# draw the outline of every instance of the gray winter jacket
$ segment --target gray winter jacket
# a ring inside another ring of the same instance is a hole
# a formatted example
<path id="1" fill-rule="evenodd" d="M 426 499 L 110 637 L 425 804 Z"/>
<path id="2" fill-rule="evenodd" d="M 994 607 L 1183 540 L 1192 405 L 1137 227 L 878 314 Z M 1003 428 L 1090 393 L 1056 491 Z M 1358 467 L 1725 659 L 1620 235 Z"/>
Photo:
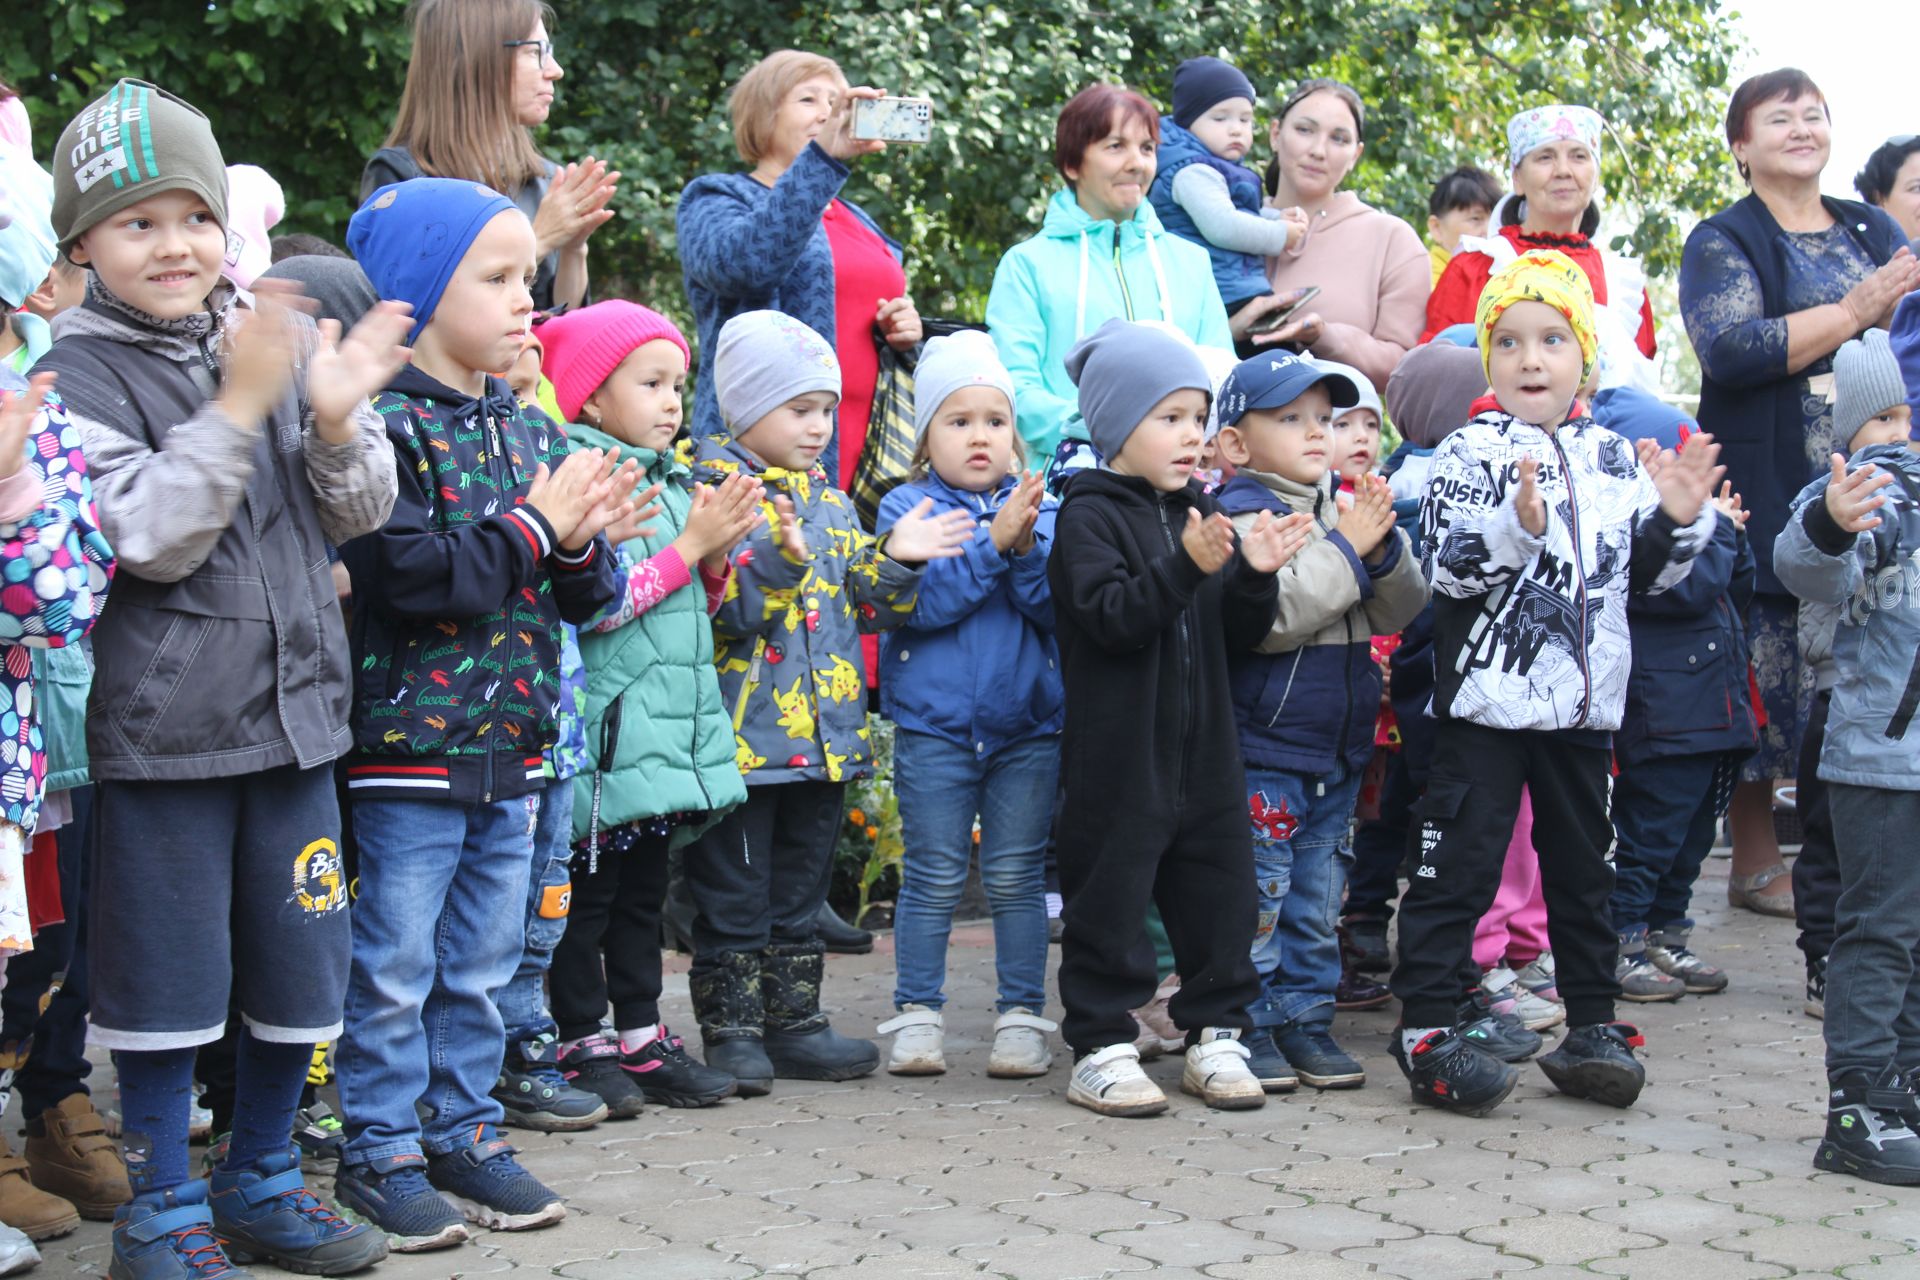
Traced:
<path id="1" fill-rule="evenodd" d="M 1828 478 L 1823 476 L 1803 489 L 1773 547 L 1774 569 L 1781 582 L 1804 601 L 1839 609 L 1832 650 L 1837 676 L 1818 774 L 1824 781 L 1895 790 L 1920 790 L 1920 733 L 1915 733 L 1914 716 L 1920 708 L 1920 456 L 1900 444 L 1871 447 L 1852 456 L 1849 471 L 1875 466 L 1894 473 L 1896 481 L 1882 490 L 1881 525 L 1857 535 L 1846 534 L 1828 514 L 1824 498 Z"/>
<path id="2" fill-rule="evenodd" d="M 395 498 L 394 456 L 379 418 L 364 404 L 355 412 L 356 438 L 334 445 L 316 435 L 304 386 L 317 331 L 301 318 L 292 388 L 257 431 L 234 424 L 217 405 L 222 334 L 234 293 L 224 282 L 209 299 L 210 311 L 166 322 L 131 309 L 92 278 L 85 303 L 55 321 L 55 343 L 35 369 L 59 372 L 58 391 L 81 435 L 104 531 L 119 557 L 114 596 L 94 632 L 95 677 L 88 705 L 88 742 L 93 778 L 127 780 L 200 779 L 238 775 L 291 764 L 308 768 L 329 763 L 348 747 L 349 667 L 345 630 L 331 577 L 327 547 L 382 526 Z"/>

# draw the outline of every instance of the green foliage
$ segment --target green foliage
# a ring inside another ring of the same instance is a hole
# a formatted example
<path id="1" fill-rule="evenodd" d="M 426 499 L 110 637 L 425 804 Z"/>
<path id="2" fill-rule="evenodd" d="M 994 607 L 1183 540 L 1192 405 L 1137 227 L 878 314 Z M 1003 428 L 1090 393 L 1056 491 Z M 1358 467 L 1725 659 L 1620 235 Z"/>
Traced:
<path id="1" fill-rule="evenodd" d="M 567 73 L 544 148 L 557 159 L 606 156 L 624 173 L 616 220 L 593 240 L 598 293 L 626 292 L 683 314 L 673 218 L 679 189 L 701 171 L 737 167 L 725 110 L 725 90 L 765 51 L 789 45 L 831 52 L 857 81 L 934 97 L 938 110 L 934 142 L 861 162 L 848 191 L 910 248 L 910 276 L 924 312 L 979 317 L 999 254 L 1034 230 L 1055 178 L 1049 156 L 1058 106 L 1094 79 L 1125 79 L 1164 103 L 1175 63 L 1202 52 L 1233 57 L 1272 97 L 1303 76 L 1329 74 L 1351 81 L 1370 105 L 1367 151 L 1348 187 L 1423 228 L 1426 192 L 1435 175 L 1462 161 L 1504 169 L 1504 119 L 1522 107 L 1557 98 L 1592 104 L 1611 122 L 1603 169 L 1617 230 L 1660 272 L 1677 264 L 1682 219 L 1726 203 L 1733 179 L 1718 133 L 1733 49 L 1720 0 L 1304 0 L 1276 10 L 1176 0 L 1109 8 L 1086 0 L 821 0 L 808 6 L 769 6 L 757 0 L 557 0 L 556 47 Z M 382 140 L 404 79 L 407 41 L 402 0 L 15 0 L 0 75 L 26 96 L 44 156 L 66 117 L 116 75 L 149 77 L 196 103 L 214 119 L 229 160 L 262 163 L 279 177 L 291 203 L 284 228 L 342 237 L 364 159 Z"/>
<path id="2" fill-rule="evenodd" d="M 905 848 L 898 802 L 893 789 L 894 728 L 890 722 L 870 716 L 869 725 L 874 771 L 870 777 L 848 783 L 845 813 L 834 851 L 830 900 L 846 920 L 859 925 L 872 902 L 897 895 Z"/>

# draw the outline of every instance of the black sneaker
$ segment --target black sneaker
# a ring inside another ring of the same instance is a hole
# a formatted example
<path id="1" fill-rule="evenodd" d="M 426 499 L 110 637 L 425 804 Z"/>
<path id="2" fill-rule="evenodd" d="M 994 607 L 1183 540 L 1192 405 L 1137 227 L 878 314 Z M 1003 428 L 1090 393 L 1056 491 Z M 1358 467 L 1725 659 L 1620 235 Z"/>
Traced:
<path id="1" fill-rule="evenodd" d="M 342 1166 L 334 1183 L 335 1202 L 343 1217 L 366 1223 L 385 1236 L 389 1248 L 395 1252 L 418 1252 L 456 1246 L 468 1240 L 470 1234 L 461 1213 L 430 1185 L 425 1175 L 426 1161 L 420 1156 L 402 1156 L 364 1164 Z"/>
<path id="2" fill-rule="evenodd" d="M 1241 1042 L 1249 1051 L 1248 1068 L 1267 1093 L 1282 1093 L 1294 1091 L 1298 1087 L 1299 1077 L 1294 1067 L 1276 1046 L 1272 1033 L 1266 1028 L 1255 1028 L 1242 1036 Z"/>
<path id="3" fill-rule="evenodd" d="M 618 1044 L 606 1034 L 596 1034 L 583 1039 L 561 1057 L 560 1064 L 563 1075 L 570 1085 L 600 1098 L 612 1117 L 635 1117 L 644 1113 L 645 1095 L 621 1065 L 621 1054 Z"/>
<path id="4" fill-rule="evenodd" d="M 1341 923 L 1337 932 L 1344 963 L 1356 971 L 1370 973 L 1386 973 L 1392 968 L 1387 922 L 1368 918 L 1348 918 Z"/>
<path id="5" fill-rule="evenodd" d="M 1273 1037 L 1275 1045 L 1297 1072 L 1301 1082 L 1318 1089 L 1357 1088 L 1365 1084 L 1365 1072 L 1360 1062 L 1345 1051 L 1334 1039 L 1325 1025 L 1295 1023 L 1274 1029 Z"/>
<path id="6" fill-rule="evenodd" d="M 1645 1084 L 1645 1068 L 1634 1058 L 1633 1049 L 1644 1045 L 1644 1039 L 1633 1025 L 1617 1022 L 1605 1024 L 1590 1024 L 1572 1028 L 1558 1046 L 1537 1063 L 1560 1092 L 1623 1109 L 1635 1102 Z"/>
<path id="7" fill-rule="evenodd" d="M 492 1096 L 504 1108 L 504 1122 L 509 1126 L 541 1132 L 570 1132 L 589 1128 L 608 1117 L 608 1107 L 598 1096 L 570 1085 L 558 1067 L 554 1038 L 549 1035 L 509 1045 Z"/>
<path id="8" fill-rule="evenodd" d="M 737 1088 L 736 1078 L 726 1072 L 700 1063 L 688 1054 L 681 1038 L 663 1027 L 660 1035 L 639 1049 L 620 1056 L 620 1067 L 639 1088 L 646 1100 L 676 1108 L 694 1108 L 710 1106 L 734 1094 Z"/>
<path id="9" fill-rule="evenodd" d="M 316 1098 L 312 1105 L 296 1112 L 293 1140 L 301 1153 L 305 1167 L 322 1174 L 336 1172 L 344 1149 L 344 1132 L 341 1120 L 322 1099 Z"/>
<path id="10" fill-rule="evenodd" d="M 450 1198 L 469 1222 L 497 1230 L 514 1231 L 548 1226 L 563 1220 L 567 1212 L 561 1198 L 514 1161 L 515 1148 L 488 1125 L 482 1129 L 481 1140 L 473 1145 L 430 1158 L 426 1177 L 433 1186 Z"/>
<path id="11" fill-rule="evenodd" d="M 1826 1130 L 1812 1163 L 1817 1170 L 1849 1174 L 1874 1182 L 1892 1185 L 1920 1185 L 1920 1136 L 1910 1115 L 1916 1103 L 1899 1072 L 1889 1069 L 1877 1077 L 1864 1070 L 1847 1071 L 1832 1079 Z"/>
<path id="12" fill-rule="evenodd" d="M 1809 955 L 1806 960 L 1806 993 L 1804 1011 L 1809 1017 L 1824 1019 L 1824 1002 L 1828 957 L 1824 955 Z"/>
<path id="13" fill-rule="evenodd" d="M 1474 989 L 1457 1007 L 1455 1031 L 1467 1042 L 1506 1063 L 1526 1061 L 1544 1046 L 1543 1037 L 1530 1029 L 1515 1015 L 1498 1011 L 1493 1006 L 1491 994 L 1477 984 Z"/>
<path id="14" fill-rule="evenodd" d="M 1440 1028 L 1428 1033 L 1416 1043 L 1410 1055 L 1406 1052 L 1398 1028 L 1390 1036 L 1390 1053 L 1408 1080 L 1414 1101 L 1477 1118 L 1495 1110 L 1509 1095 L 1519 1080 L 1519 1070 L 1498 1060 L 1451 1029 Z"/>

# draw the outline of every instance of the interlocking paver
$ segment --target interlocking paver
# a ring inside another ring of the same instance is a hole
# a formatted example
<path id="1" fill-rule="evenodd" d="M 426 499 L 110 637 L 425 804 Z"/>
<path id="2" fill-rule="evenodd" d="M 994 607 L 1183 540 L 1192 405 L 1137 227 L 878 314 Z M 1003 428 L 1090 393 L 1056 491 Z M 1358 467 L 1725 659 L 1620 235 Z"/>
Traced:
<path id="1" fill-rule="evenodd" d="M 1406 1280 L 1480 1280 L 1508 1273 L 1522 1274 L 1534 1269 L 1538 1264 L 1529 1259 L 1504 1256 L 1496 1246 L 1449 1235 L 1425 1235 L 1410 1243 L 1392 1242 L 1382 1245 L 1343 1250 L 1340 1255 L 1344 1259 L 1374 1264 L 1384 1274 L 1402 1277 Z"/>
<path id="2" fill-rule="evenodd" d="M 1903 1245 L 1877 1240 L 1860 1232 L 1839 1229 L 1818 1223 L 1794 1223 L 1776 1225 L 1731 1237 L 1706 1241 L 1709 1247 L 1744 1253 L 1757 1260 L 1801 1270 L 1820 1270 L 1877 1260 L 1883 1257 L 1903 1257 L 1910 1251 Z"/>
<path id="3" fill-rule="evenodd" d="M 1258 1229 L 1268 1240 L 1279 1241 L 1301 1251 L 1321 1252 L 1411 1238 L 1420 1234 L 1416 1228 L 1336 1203 L 1319 1203 L 1308 1206 L 1277 1207 L 1260 1216 L 1230 1219 L 1230 1224 L 1245 1229 Z"/>
<path id="4" fill-rule="evenodd" d="M 1552 1212 L 1533 1217 L 1469 1229 L 1463 1235 L 1470 1241 L 1495 1245 L 1508 1254 L 1529 1258 L 1543 1264 L 1579 1264 L 1659 1245 L 1660 1239 L 1573 1213 Z"/>

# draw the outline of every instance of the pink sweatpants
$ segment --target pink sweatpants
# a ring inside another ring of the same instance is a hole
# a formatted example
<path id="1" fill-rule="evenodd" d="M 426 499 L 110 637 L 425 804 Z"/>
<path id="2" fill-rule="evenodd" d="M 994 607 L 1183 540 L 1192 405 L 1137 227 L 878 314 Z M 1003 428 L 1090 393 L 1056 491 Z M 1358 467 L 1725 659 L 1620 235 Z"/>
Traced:
<path id="1" fill-rule="evenodd" d="M 1501 881 L 1495 901 L 1476 927 L 1473 949 L 1474 962 L 1483 970 L 1496 967 L 1512 959 L 1516 969 L 1549 949 L 1547 918 L 1537 855 L 1531 839 L 1533 822 L 1529 795 L 1523 790 L 1513 833 L 1504 862 Z"/>

